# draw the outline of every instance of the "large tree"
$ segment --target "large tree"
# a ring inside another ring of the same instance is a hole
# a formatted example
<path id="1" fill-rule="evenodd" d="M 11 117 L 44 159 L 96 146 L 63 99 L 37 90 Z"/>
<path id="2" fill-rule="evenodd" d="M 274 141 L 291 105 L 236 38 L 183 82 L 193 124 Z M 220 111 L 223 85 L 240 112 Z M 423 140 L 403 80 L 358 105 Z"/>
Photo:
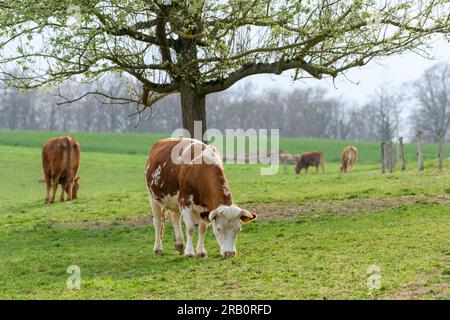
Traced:
<path id="1" fill-rule="evenodd" d="M 293 78 L 312 77 L 320 79 L 324 76 L 335 77 L 349 69 L 365 65 L 373 58 L 387 56 L 410 50 L 424 50 L 423 45 L 435 34 L 448 34 L 449 26 L 448 1 L 444 0 L 291 0 L 45 0 L 0 0 L 0 63 L 5 74 L 14 65 L 30 76 L 17 79 L 15 86 L 30 88 L 55 85 L 69 78 L 76 78 L 82 81 L 92 81 L 109 72 L 119 72 L 135 83 L 126 97 L 111 96 L 101 92 L 92 92 L 106 97 L 132 101 L 146 107 L 168 94 L 180 92 L 183 126 L 192 133 L 194 120 L 202 121 L 206 130 L 205 95 L 226 89 L 247 76 L 269 73 L 278 74 L 292 69 Z"/>

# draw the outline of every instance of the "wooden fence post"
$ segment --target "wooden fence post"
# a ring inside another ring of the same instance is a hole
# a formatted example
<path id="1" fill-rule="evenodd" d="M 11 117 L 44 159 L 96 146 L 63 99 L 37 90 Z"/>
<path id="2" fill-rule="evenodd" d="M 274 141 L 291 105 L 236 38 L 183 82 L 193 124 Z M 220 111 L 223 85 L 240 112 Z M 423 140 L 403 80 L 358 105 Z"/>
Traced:
<path id="1" fill-rule="evenodd" d="M 393 161 L 393 157 L 392 142 L 390 142 L 386 145 L 387 149 L 387 166 L 390 173 L 394 172 L 393 171 L 393 165 L 394 167 Z"/>
<path id="2" fill-rule="evenodd" d="M 445 146 L 444 139 L 445 138 L 444 131 L 445 130 L 441 129 L 439 131 L 439 137 L 440 135 L 439 142 L 439 154 L 438 169 L 441 170 L 443 169 L 444 165 L 444 155 L 445 151 L 444 146 Z"/>
<path id="3" fill-rule="evenodd" d="M 401 171 L 403 171 L 407 168 L 405 167 L 404 150 L 403 137 L 400 137 L 399 139 L 398 152 L 398 156 L 400 161 Z"/>
<path id="4" fill-rule="evenodd" d="M 417 134 L 418 152 L 417 151 L 418 161 L 418 167 L 419 173 L 422 173 L 424 169 L 423 150 L 423 133 L 420 129 Z"/>
<path id="5" fill-rule="evenodd" d="M 383 141 L 381 144 L 381 169 L 382 173 L 385 173 L 386 166 L 385 157 L 385 144 Z"/>

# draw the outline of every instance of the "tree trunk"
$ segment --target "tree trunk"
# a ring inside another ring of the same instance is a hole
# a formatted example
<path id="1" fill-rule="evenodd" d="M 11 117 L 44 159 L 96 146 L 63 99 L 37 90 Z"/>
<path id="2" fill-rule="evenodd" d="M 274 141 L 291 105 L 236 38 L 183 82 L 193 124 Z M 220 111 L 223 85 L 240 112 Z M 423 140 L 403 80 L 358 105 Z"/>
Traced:
<path id="1" fill-rule="evenodd" d="M 183 85 L 180 89 L 183 128 L 189 132 L 191 138 L 194 138 L 203 141 L 207 139 L 204 136 L 207 127 L 206 124 L 206 114 L 205 95 L 201 95 L 197 93 L 195 89 L 194 89 L 188 85 Z M 194 124 L 197 120 L 198 122 L 196 125 L 196 131 Z"/>
<path id="2" fill-rule="evenodd" d="M 404 155 L 404 150 L 403 137 L 400 137 L 399 140 L 398 150 L 400 163 L 401 169 L 403 172 L 406 169 Z"/>
<path id="3" fill-rule="evenodd" d="M 442 170 L 444 166 L 443 167 L 444 161 L 444 144 L 445 146 L 444 140 L 445 134 L 444 129 L 440 129 L 439 132 L 439 156 L 438 165 L 438 169 Z"/>
<path id="4" fill-rule="evenodd" d="M 393 157 L 392 142 L 388 142 L 390 143 L 386 144 L 387 152 L 387 167 L 390 173 L 394 172 L 393 171 L 393 167 L 394 165 L 393 161 Z"/>
<path id="5" fill-rule="evenodd" d="M 418 131 L 417 136 L 418 140 L 418 154 L 417 152 L 418 158 L 418 169 L 419 173 L 422 173 L 424 169 L 423 150 L 423 133 L 422 131 Z"/>
<path id="6" fill-rule="evenodd" d="M 385 155 L 386 157 L 385 150 L 385 144 L 383 141 L 381 144 L 381 169 L 382 173 L 385 173 L 386 167 L 386 162 Z"/>

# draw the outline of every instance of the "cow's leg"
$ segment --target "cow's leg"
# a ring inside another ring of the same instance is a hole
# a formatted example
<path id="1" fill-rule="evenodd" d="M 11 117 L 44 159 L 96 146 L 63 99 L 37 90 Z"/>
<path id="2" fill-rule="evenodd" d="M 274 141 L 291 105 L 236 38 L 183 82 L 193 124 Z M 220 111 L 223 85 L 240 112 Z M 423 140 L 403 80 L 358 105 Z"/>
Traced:
<path id="1" fill-rule="evenodd" d="M 153 252 L 156 254 L 161 254 L 162 252 L 162 227 L 163 229 L 162 222 L 162 217 L 163 213 L 159 204 L 152 198 L 151 197 L 151 202 L 153 218 L 153 222 L 155 230 L 155 239 L 154 248 Z"/>
<path id="2" fill-rule="evenodd" d="M 181 254 L 183 254 L 184 248 L 183 238 L 183 234 L 181 226 L 181 216 L 179 212 L 171 212 L 171 220 L 174 228 L 175 236 L 175 247 L 177 251 Z"/>
<path id="3" fill-rule="evenodd" d="M 196 256 L 200 258 L 202 258 L 207 257 L 207 253 L 204 246 L 204 242 L 207 229 L 207 224 L 205 223 L 200 223 L 198 226 L 198 234 L 199 236 L 196 249 Z"/>
<path id="4" fill-rule="evenodd" d="M 52 178 L 52 193 L 51 197 L 49 201 L 49 203 L 53 203 L 55 198 L 59 182 L 60 175 L 53 175 Z"/>
<path id="5" fill-rule="evenodd" d="M 51 175 L 49 174 L 45 174 L 45 178 L 46 188 L 47 189 L 46 194 L 45 203 L 49 203 L 50 199 L 50 195 L 51 185 Z"/>
<path id="6" fill-rule="evenodd" d="M 61 184 L 61 190 L 62 188 L 60 198 L 60 202 L 64 202 L 65 189 L 65 185 L 63 184 Z"/>
<path id="7" fill-rule="evenodd" d="M 316 165 L 316 175 L 319 171 L 319 165 Z"/>
<path id="8" fill-rule="evenodd" d="M 190 257 L 194 257 L 195 254 L 193 246 L 193 237 L 195 229 L 195 226 L 193 218 L 192 208 L 185 207 L 180 209 L 186 229 L 186 241 L 185 256 Z"/>
<path id="9" fill-rule="evenodd" d="M 72 201 L 73 197 L 73 179 L 67 181 L 68 186 L 68 190 L 67 201 Z"/>

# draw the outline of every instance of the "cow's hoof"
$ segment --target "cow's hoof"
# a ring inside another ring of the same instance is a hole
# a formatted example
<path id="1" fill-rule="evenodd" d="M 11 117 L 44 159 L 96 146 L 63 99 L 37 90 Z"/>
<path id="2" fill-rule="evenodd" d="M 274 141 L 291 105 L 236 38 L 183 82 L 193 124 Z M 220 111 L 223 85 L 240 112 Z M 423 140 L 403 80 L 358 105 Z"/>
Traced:
<path id="1" fill-rule="evenodd" d="M 197 253 L 196 256 L 198 258 L 206 258 L 207 257 L 207 253 L 205 252 L 199 252 L 201 253 Z"/>
<path id="2" fill-rule="evenodd" d="M 175 249 L 181 254 L 183 254 L 184 250 L 184 244 L 175 244 Z"/>
<path id="3" fill-rule="evenodd" d="M 192 258 L 194 257 L 194 253 L 185 253 L 185 257 Z"/>
<path id="4" fill-rule="evenodd" d="M 231 258 L 235 256 L 235 252 L 225 252 L 223 256 L 225 259 Z"/>
<path id="5" fill-rule="evenodd" d="M 152 253 L 159 255 L 163 254 L 162 253 L 162 249 L 156 249 L 152 251 L 154 252 Z"/>
<path id="6" fill-rule="evenodd" d="M 64 199 L 60 199 L 60 202 L 64 202 L 65 200 Z"/>

